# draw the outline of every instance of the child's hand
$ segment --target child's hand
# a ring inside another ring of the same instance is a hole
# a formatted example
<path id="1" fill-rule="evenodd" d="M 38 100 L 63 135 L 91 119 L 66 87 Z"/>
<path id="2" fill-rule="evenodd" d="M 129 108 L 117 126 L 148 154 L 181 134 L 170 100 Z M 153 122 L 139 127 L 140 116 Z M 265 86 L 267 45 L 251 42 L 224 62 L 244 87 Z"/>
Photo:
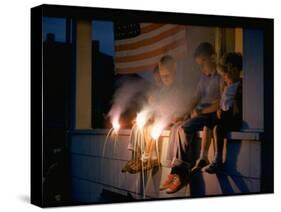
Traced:
<path id="1" fill-rule="evenodd" d="M 173 117 L 172 122 L 172 124 L 175 124 L 181 121 L 183 121 L 183 117 Z"/>
<path id="2" fill-rule="evenodd" d="M 198 111 L 199 110 L 194 109 L 191 113 L 191 118 L 194 118 L 200 115 Z"/>
<path id="3" fill-rule="evenodd" d="M 182 120 L 183 121 L 184 121 L 190 118 L 191 115 L 190 112 L 187 112 L 183 115 Z"/>
<path id="4" fill-rule="evenodd" d="M 217 115 L 218 119 L 221 119 L 222 110 L 220 109 L 217 110 Z"/>

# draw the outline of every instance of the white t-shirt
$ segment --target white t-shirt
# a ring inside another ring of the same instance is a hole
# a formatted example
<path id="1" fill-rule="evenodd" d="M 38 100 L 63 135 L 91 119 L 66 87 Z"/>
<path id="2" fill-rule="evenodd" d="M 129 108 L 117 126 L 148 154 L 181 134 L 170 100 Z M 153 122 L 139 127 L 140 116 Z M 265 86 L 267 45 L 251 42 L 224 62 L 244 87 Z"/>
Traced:
<path id="1" fill-rule="evenodd" d="M 220 106 L 223 111 L 225 111 L 229 110 L 232 105 L 233 107 L 233 104 L 236 92 L 240 82 L 236 82 L 228 86 L 225 86 L 222 94 L 220 102 Z"/>

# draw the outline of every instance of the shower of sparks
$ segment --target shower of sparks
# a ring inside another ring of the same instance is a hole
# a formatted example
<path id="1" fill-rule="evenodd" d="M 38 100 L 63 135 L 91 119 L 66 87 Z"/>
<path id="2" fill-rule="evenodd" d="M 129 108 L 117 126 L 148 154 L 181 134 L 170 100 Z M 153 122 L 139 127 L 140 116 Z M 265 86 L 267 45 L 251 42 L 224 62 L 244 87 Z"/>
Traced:
<path id="1" fill-rule="evenodd" d="M 114 130 L 114 133 L 118 134 L 119 128 L 120 130 L 120 125 L 118 120 L 116 119 L 114 119 L 112 123 L 112 126 Z"/>
<path id="2" fill-rule="evenodd" d="M 139 146 L 142 155 L 144 154 L 145 150 L 145 140 L 144 131 L 145 121 L 146 123 L 145 117 L 143 113 L 140 113 L 137 115 L 136 122 L 133 126 L 130 133 L 130 139 L 132 138 L 135 140 L 134 145 L 134 149 L 136 150 Z M 145 187 L 145 177 L 144 168 L 143 170 L 144 164 L 142 160 L 141 163 L 141 167 L 142 165 L 141 174 L 141 182 L 142 186 L 143 198 L 144 200 L 146 198 Z M 137 160 L 137 151 L 135 151 L 132 153 L 134 154 L 133 156 L 134 160 Z M 136 180 L 136 189 L 138 189 L 138 183 Z"/>
<path id="3" fill-rule="evenodd" d="M 147 118 L 145 115 L 145 113 L 141 112 L 142 113 L 138 113 L 137 116 L 136 120 L 136 124 L 139 130 L 141 130 L 144 126 L 146 124 Z"/>
<path id="4" fill-rule="evenodd" d="M 140 148 L 140 151 L 141 155 L 145 154 L 146 143 L 148 142 L 146 137 L 146 133 L 149 133 L 151 140 L 155 142 L 156 153 L 160 165 L 160 159 L 158 145 L 158 141 L 162 131 L 164 128 L 164 124 L 162 124 L 162 122 L 158 120 L 157 122 L 153 124 L 152 128 L 147 124 L 150 119 L 151 115 L 150 111 L 144 110 L 137 114 L 136 121 L 131 130 L 130 134 L 130 138 L 134 139 L 134 149 L 136 149 Z M 115 152 L 116 147 L 115 147 L 118 140 L 118 135 L 121 127 L 119 122 L 119 118 L 117 117 L 113 117 L 111 124 L 112 124 L 112 128 L 108 131 L 104 145 L 103 152 L 103 156 L 104 156 L 107 144 L 110 141 L 112 141 L 114 146 L 113 147 L 113 152 Z M 150 177 L 146 178 L 147 174 L 147 170 L 144 170 L 144 162 L 142 159 L 141 164 L 142 167 L 141 172 L 141 178 L 142 190 L 143 198 L 145 199 L 146 198 L 145 181 L 150 181 L 148 180 L 152 177 L 151 174 L 153 173 L 150 173 Z M 133 159 L 137 159 L 137 151 L 134 151 Z M 136 189 L 137 187 L 137 181 L 136 183 Z"/>
<path id="5" fill-rule="evenodd" d="M 158 122 L 159 123 L 154 123 L 154 124 L 151 131 L 151 136 L 152 138 L 155 142 L 156 148 L 156 152 L 158 160 L 159 165 L 160 164 L 160 160 L 159 145 L 159 138 L 164 128 L 164 124 L 162 124 Z"/>
<path id="6" fill-rule="evenodd" d="M 113 152 L 115 152 L 116 142 L 117 144 L 118 138 L 118 133 L 120 129 L 120 127 L 121 127 L 119 123 L 118 118 L 114 118 L 112 122 L 112 128 L 108 131 L 105 141 L 103 149 L 103 157 L 105 154 L 106 146 L 108 142 L 108 140 L 109 140 L 113 141 L 114 145 Z"/>
<path id="7" fill-rule="evenodd" d="M 151 132 L 151 137 L 155 140 L 157 141 L 159 137 L 160 136 L 163 129 L 164 128 L 160 125 L 162 124 L 155 124 L 152 129 Z"/>

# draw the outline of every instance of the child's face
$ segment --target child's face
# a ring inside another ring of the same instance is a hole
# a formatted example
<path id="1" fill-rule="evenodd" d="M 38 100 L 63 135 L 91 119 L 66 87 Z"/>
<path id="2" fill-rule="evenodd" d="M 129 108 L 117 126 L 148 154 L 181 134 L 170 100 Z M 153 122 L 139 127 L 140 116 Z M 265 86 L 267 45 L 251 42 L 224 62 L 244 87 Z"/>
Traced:
<path id="1" fill-rule="evenodd" d="M 203 56 L 199 56 L 195 58 L 195 61 L 200 67 L 201 72 L 206 75 L 209 75 L 213 73 L 215 69 L 216 65 L 214 57 L 212 55 L 211 57 L 205 56 L 201 55 Z"/>
<path id="2" fill-rule="evenodd" d="M 175 63 L 171 63 L 173 64 L 161 65 L 159 67 L 159 72 L 161 80 L 164 86 L 168 87 L 172 85 L 174 83 L 176 74 L 176 65 Z"/>
<path id="3" fill-rule="evenodd" d="M 218 72 L 221 76 L 226 84 L 228 85 L 232 84 L 232 80 L 226 72 L 224 72 L 222 68 L 219 68 Z"/>
<path id="4" fill-rule="evenodd" d="M 156 85 L 160 87 L 162 84 L 162 83 L 159 71 L 155 72 L 154 71 L 153 76 L 154 80 Z"/>

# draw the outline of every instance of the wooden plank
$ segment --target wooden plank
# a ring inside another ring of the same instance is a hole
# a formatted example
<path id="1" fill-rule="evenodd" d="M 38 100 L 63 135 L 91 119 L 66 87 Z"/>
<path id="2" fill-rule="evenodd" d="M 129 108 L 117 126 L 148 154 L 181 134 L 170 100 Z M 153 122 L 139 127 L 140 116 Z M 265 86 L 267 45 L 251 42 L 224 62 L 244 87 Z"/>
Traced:
<path id="1" fill-rule="evenodd" d="M 68 132 L 73 136 L 74 135 L 102 135 L 104 136 L 108 134 L 109 130 L 110 129 L 94 129 L 90 130 L 84 129 L 75 129 Z M 131 129 L 120 129 L 118 132 L 119 135 L 124 136 L 129 136 L 131 132 Z M 164 136 L 169 136 L 170 131 L 168 130 L 164 130 L 161 134 L 162 138 Z"/>
<path id="2" fill-rule="evenodd" d="M 254 140 L 258 141 L 262 139 L 262 136 L 263 132 L 261 131 L 256 131 L 242 130 L 240 131 L 234 131 L 230 132 L 227 134 L 227 138 L 233 140 Z M 102 136 L 106 136 L 109 131 L 108 129 L 96 129 L 92 130 L 75 130 L 70 132 L 71 135 L 74 136 L 82 135 L 84 136 L 89 135 Z M 129 136 L 131 131 L 130 129 L 123 129 L 119 131 L 119 136 Z M 169 130 L 165 130 L 161 133 L 161 137 L 169 137 L 170 132 Z M 201 138 L 202 136 L 202 131 L 199 131 L 197 135 Z"/>
<path id="3" fill-rule="evenodd" d="M 72 137 L 71 152 L 74 153 L 79 154 L 83 154 L 98 157 L 113 158 L 123 160 L 129 160 L 131 157 L 131 152 L 127 149 L 129 136 L 119 136 L 117 142 L 116 140 L 116 144 L 113 140 L 109 139 L 106 143 L 106 136 L 104 135 L 75 135 L 73 136 Z"/>
<path id="4" fill-rule="evenodd" d="M 122 161 L 102 158 L 98 158 L 86 156 L 76 155 L 72 155 L 72 176 L 83 179 L 102 184 L 137 193 L 140 193 L 141 185 L 140 179 L 140 175 L 136 174 L 122 173 L 121 170 L 124 165 L 125 165 L 126 161 Z"/>
<path id="5" fill-rule="evenodd" d="M 104 135 L 83 135 L 77 134 L 79 135 L 73 135 L 72 138 L 71 144 L 71 148 L 70 148 L 72 153 L 88 155 L 91 156 L 108 158 L 120 160 L 130 160 L 132 156 L 131 157 L 132 153 L 128 149 L 129 136 L 118 136 L 118 140 L 116 142 L 111 139 L 106 140 L 106 136 Z M 165 142 L 165 146 L 164 150 L 165 150 L 167 145 L 168 141 L 167 137 L 161 137 L 158 142 L 159 146 L 159 151 L 164 147 L 162 147 Z M 166 155 L 166 151 L 163 151 L 162 151 L 164 155 Z"/>
<path id="6" fill-rule="evenodd" d="M 76 134 L 72 136 L 72 143 L 71 147 L 72 155 L 72 176 L 93 183 L 103 185 L 99 187 L 110 187 L 110 188 L 133 193 L 142 196 L 142 183 L 144 183 L 146 198 L 163 198 L 180 197 L 212 195 L 227 193 L 236 193 L 248 191 L 253 192 L 259 191 L 260 175 L 260 159 L 261 143 L 254 140 L 230 141 L 225 142 L 224 155 L 224 159 L 226 162 L 225 170 L 226 175 L 219 178 L 215 175 L 210 175 L 203 173 L 201 177 L 192 177 L 192 182 L 189 186 L 185 186 L 178 192 L 174 194 L 166 194 L 165 191 L 159 192 L 160 183 L 163 183 L 169 173 L 170 169 L 165 167 L 158 170 L 149 171 L 142 181 L 142 175 L 136 174 L 121 173 L 122 168 L 130 157 L 130 153 L 127 149 L 128 140 L 128 136 L 120 136 L 120 140 L 116 143 L 115 153 L 113 145 L 109 145 L 103 156 L 102 153 L 105 136 L 101 134 L 100 135 L 82 134 Z M 160 145 L 161 157 L 161 164 L 167 159 L 168 145 L 168 137 L 161 137 Z M 82 187 L 82 200 L 92 198 L 90 193 L 94 191 L 88 191 L 83 184 Z M 211 145 L 208 156 L 210 161 L 214 158 L 214 150 Z M 245 190 L 241 185 L 245 185 L 246 182 Z M 83 189 L 86 189 L 84 193 Z"/>
<path id="7" fill-rule="evenodd" d="M 171 197 L 164 192 L 160 192 L 159 188 L 161 183 L 163 183 L 169 173 L 170 169 L 163 167 L 152 170 L 145 173 L 144 177 L 144 181 L 142 181 L 142 177 L 141 173 L 135 174 L 121 173 L 121 169 L 126 162 L 114 160 L 101 158 L 94 158 L 86 156 L 74 155 L 72 157 L 72 176 L 78 178 L 105 185 L 136 193 L 141 194 L 143 190 L 142 187 L 144 182 L 145 191 L 147 198 Z M 188 196 L 186 186 L 178 192 L 172 196 L 172 197 L 183 196 Z"/>
<path id="8" fill-rule="evenodd" d="M 252 140 L 259 141 L 261 138 L 261 133 L 259 132 L 238 132 L 232 131 L 234 132 L 229 132 L 226 138 L 232 140 Z"/>
<path id="9" fill-rule="evenodd" d="M 254 140 L 232 141 L 228 140 L 226 144 L 224 155 L 227 155 L 226 165 L 226 169 L 229 175 L 239 175 L 249 177 L 259 178 L 261 170 L 260 163 L 261 155 L 261 143 Z M 87 135 L 85 136 L 75 135 L 77 136 L 73 136 L 71 150 L 73 153 L 101 158 L 102 157 L 109 159 L 121 160 L 125 162 L 131 158 L 131 152 L 127 148 L 128 140 L 128 136 L 120 136 L 118 141 L 114 147 L 113 143 L 109 141 L 105 148 L 104 155 L 103 153 L 105 141 L 104 142 L 105 137 L 100 135 L 96 136 Z M 167 156 L 168 150 L 168 138 L 164 137 L 159 144 L 161 162 L 164 166 L 166 163 Z M 212 161 L 214 156 L 214 150 L 211 144 L 208 156 L 210 161 Z"/>
<path id="10" fill-rule="evenodd" d="M 192 196 L 193 197 L 219 195 L 228 194 L 251 193 L 255 193 L 260 191 L 260 180 L 242 177 L 231 176 L 223 175 L 218 175 L 205 173 L 201 173 L 200 176 L 198 175 L 193 176 L 191 180 L 190 185 L 185 186 L 179 191 L 173 194 L 168 194 L 164 191 L 159 191 L 159 190 L 155 193 L 151 192 L 151 190 L 147 190 L 146 195 L 146 199 L 153 198 L 167 198 L 188 197 Z M 86 202 L 91 202 L 102 201 L 100 196 L 103 189 L 111 191 L 116 192 L 122 195 L 128 195 L 127 191 L 113 187 L 109 185 L 106 185 L 77 178 L 72 178 L 73 188 L 73 197 L 75 201 Z M 129 192 L 134 198 L 142 200 L 143 196 L 134 192 Z M 151 187 L 151 182 L 147 182 L 146 187 Z"/>

